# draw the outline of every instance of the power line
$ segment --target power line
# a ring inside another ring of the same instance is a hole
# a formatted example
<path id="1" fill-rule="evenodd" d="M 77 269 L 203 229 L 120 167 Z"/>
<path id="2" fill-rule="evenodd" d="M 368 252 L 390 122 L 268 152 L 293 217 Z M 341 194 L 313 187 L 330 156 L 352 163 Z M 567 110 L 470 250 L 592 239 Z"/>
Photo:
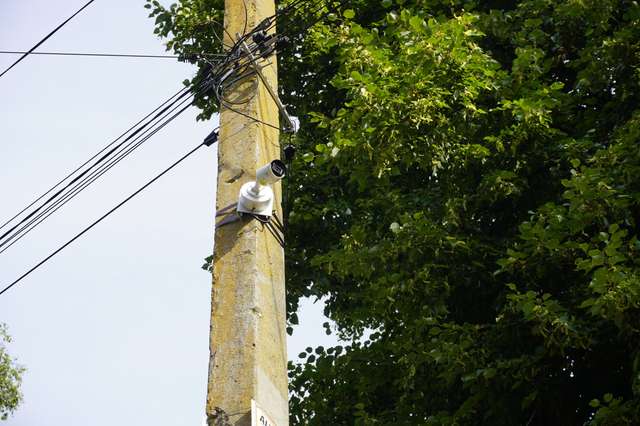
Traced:
<path id="1" fill-rule="evenodd" d="M 192 105 L 189 103 L 156 127 L 155 129 L 145 131 L 146 135 L 139 135 L 137 142 L 133 141 L 116 155 L 109 163 L 105 164 L 68 189 L 68 187 L 56 194 L 57 200 L 53 197 L 49 200 L 55 200 L 51 205 L 34 217 L 32 216 L 48 204 L 44 204 L 33 212 L 11 230 L 4 234 L 0 239 L 2 239 L 21 225 L 24 224 L 21 228 L 0 243 L 0 254 L 4 253 L 8 249 L 28 234 L 41 223 L 69 202 L 85 189 L 143 144 Z M 181 106 L 185 101 L 172 109 L 167 116 Z M 65 194 L 60 196 L 65 190 Z M 23 223 L 28 220 L 28 223 Z"/>
<path id="2" fill-rule="evenodd" d="M 85 163 L 55 185 L 48 191 L 2 225 L 0 231 L 46 196 L 55 191 L 53 195 L 49 196 L 45 201 L 25 216 L 0 236 L 0 255 L 24 237 L 44 221 L 113 167 L 125 158 L 193 104 L 191 101 L 172 116 L 169 116 L 192 97 L 194 98 L 211 87 L 213 79 L 220 78 L 225 69 L 232 63 L 227 55 L 224 60 L 212 65 L 206 76 L 193 89 L 187 88 L 180 91 L 153 112 L 160 110 L 157 114 L 141 126 L 137 126 L 146 120 L 152 113 L 147 116 Z M 242 61 L 245 55 L 234 55 L 234 61 Z M 89 163 L 102 154 L 102 156 L 87 168 L 82 170 Z M 110 147 L 127 135 L 129 135 L 114 147 Z M 189 98 L 183 99 L 188 94 Z M 109 151 L 103 154 L 109 147 Z"/>
<path id="3" fill-rule="evenodd" d="M 78 183 L 45 211 L 41 213 L 18 232 L 22 232 L 36 221 L 39 221 L 25 232 L 28 233 L 43 220 L 58 209 L 126 156 L 156 133 L 193 103 L 190 103 L 145 136 L 143 132 L 111 159 L 109 163 L 100 166 L 101 168 L 87 176 L 88 172 L 95 168 L 104 160 L 108 158 L 129 140 L 135 136 L 156 119 L 173 107 L 175 108 L 164 117 L 179 108 L 174 106 L 189 92 L 180 91 L 157 109 L 131 128 L 133 129 L 173 99 L 175 99 L 171 105 L 165 107 L 153 118 L 132 133 L 124 141 L 104 155 L 94 164 L 71 181 L 64 189 L 59 191 L 47 201 L 1 237 L 0 240 L 19 226 L 39 212 L 42 208 L 62 194 L 73 184 Z M 256 29 L 244 34 L 237 40 L 229 53 L 216 64 L 210 63 L 211 67 L 205 74 L 209 74 L 199 85 L 199 89 L 191 94 L 195 97 L 202 91 L 212 86 L 217 88 L 231 75 L 247 66 L 239 66 L 244 58 L 249 56 L 261 48 L 257 45 L 247 53 L 238 51 L 239 46 L 255 33 Z M 1 291 L 0 296 L 6 292 L 90 230 L 144 190 L 194 153 L 203 146 L 209 146 L 218 141 L 216 132 L 215 137 L 209 136 L 201 143 L 109 211 L 41 261 Z M 0 227 L 1 229 L 59 186 L 90 162 L 130 132 L 127 131 L 117 139 L 61 181 L 46 193 Z M 0 75 L 2 76 L 76 15 L 95 0 L 91 0 L 81 9 L 68 19 Z M 264 21 L 263 28 L 271 27 L 274 23 L 276 16 Z M 296 0 L 294 4 L 298 10 L 305 0 Z M 286 9 L 285 16 L 296 9 Z M 305 31 L 318 20 L 307 26 L 301 32 Z M 18 239 L 22 238 L 25 234 L 18 237 Z M 318 9 L 312 12 L 317 13 Z M 270 228 L 276 234 L 275 230 Z M 11 238 L 18 234 L 14 234 Z"/>
<path id="4" fill-rule="evenodd" d="M 163 176 L 204 146 L 209 146 L 214 142 L 210 141 L 206 143 L 204 142 L 194 148 L 155 177 L 102 216 L 80 232 L 33 267 L 13 282 L 0 291 L 0 296 L 2 295 L 44 264 L 71 244 L 113 213 L 147 188 Z"/>
<path id="5" fill-rule="evenodd" d="M 194 98 L 202 92 L 207 90 L 216 78 L 221 78 L 226 69 L 236 61 L 243 61 L 245 54 L 235 54 L 232 62 L 229 55 L 216 63 L 211 65 L 211 69 L 206 72 L 206 76 L 196 85 L 195 89 L 187 88 L 180 91 L 153 112 L 160 110 L 153 118 L 140 126 L 152 113 L 139 122 L 102 150 L 55 185 L 48 191 L 0 226 L 0 231 L 52 192 L 57 191 L 41 204 L 25 216 L 0 236 L 0 254 L 5 251 L 65 204 L 151 137 L 190 106 L 191 102 L 163 123 L 158 124 L 184 103 L 183 98 L 189 94 Z M 103 155 L 86 169 L 82 169 L 100 155 Z M 116 146 L 112 146 L 128 134 L 128 136 Z M 103 154 L 110 147 L 109 151 Z"/>
<path id="6" fill-rule="evenodd" d="M 182 59 L 184 56 L 174 55 L 159 55 L 137 54 L 106 53 L 82 52 L 36 52 L 14 51 L 0 50 L 0 54 L 23 54 L 28 53 L 31 55 L 62 56 L 91 57 L 102 57 L 125 58 L 140 58 L 163 59 Z M 224 54 L 193 54 L 192 57 L 220 57 L 225 56 Z"/>
<path id="7" fill-rule="evenodd" d="M 177 59 L 181 57 L 175 55 L 157 55 L 135 54 L 126 54 L 104 53 L 92 53 L 70 52 L 37 52 L 15 51 L 9 51 L 1 50 L 0 54 L 27 54 L 36 55 L 59 56 L 68 56 L 91 57 L 105 57 L 128 58 L 142 58 Z"/>
<path id="8" fill-rule="evenodd" d="M 0 227 L 1 230 L 23 213 L 52 192 L 84 167 L 106 151 L 150 117 L 156 113 L 177 97 L 183 94 L 184 92 L 190 90 L 187 88 L 183 88 L 173 95 L 150 113 L 128 129 L 123 133 L 74 170 L 68 174 L 43 194 L 37 198 L 19 212 L 5 222 Z"/>
<path id="9" fill-rule="evenodd" d="M 188 93 L 195 98 L 204 90 L 211 86 L 216 87 L 216 96 L 223 82 L 232 75 L 246 77 L 244 70 L 248 69 L 252 54 L 260 52 L 259 57 L 270 54 L 271 50 L 264 51 L 265 46 L 257 41 L 247 52 L 239 48 L 255 33 L 255 29 L 250 32 L 243 34 L 224 58 L 214 63 L 209 62 L 210 68 L 204 72 L 205 76 L 195 89 L 183 89 L 82 165 L 0 227 L 2 229 L 68 180 L 66 185 L 57 191 L 39 206 L 29 213 L 7 231 L 0 235 L 0 255 L 12 246 L 95 181 L 125 158 L 190 106 L 191 102 L 171 117 L 168 116 L 185 102 L 184 98 Z M 305 0 L 297 0 L 292 4 L 296 8 L 287 8 L 283 11 L 287 15 L 301 9 Z M 79 171 L 130 132 L 129 136 L 107 152 L 85 170 Z M 259 25 L 264 28 L 273 25 L 276 16 L 268 18 Z M 277 126 L 258 120 L 239 111 L 233 111 L 246 116 L 257 122 L 281 130 Z M 133 130 L 159 109 L 160 111 L 155 116 L 134 131 Z M 221 106 L 231 107 L 220 100 Z M 247 57 L 249 58 L 245 64 L 242 63 Z M 70 177 L 81 172 L 69 181 Z"/>
<path id="10" fill-rule="evenodd" d="M 183 92 L 172 103 L 165 107 L 152 118 L 134 131 L 125 139 L 105 154 L 104 154 L 88 168 L 84 170 L 71 180 L 65 186 L 58 190 L 39 206 L 11 228 L 0 236 L 0 241 L 2 240 L 35 215 L 62 195 L 68 189 L 73 186 L 82 185 L 81 179 L 102 163 L 115 153 L 125 144 L 129 141 L 129 145 L 138 139 L 137 135 L 147 127 L 155 125 L 154 121 L 160 117 L 179 100 L 189 93 L 189 90 Z M 48 194 L 57 188 L 87 164 L 97 157 L 113 145 L 130 131 L 127 131 L 113 142 L 108 145 L 77 169 L 53 187 L 38 199 L 41 199 Z M 32 203 L 13 218 L 19 217 L 18 216 L 36 203 L 37 201 Z M 8 240 L 1 243 L 0 247 L 6 244 Z M 9 240 L 13 238 L 17 235 L 15 234 L 8 238 Z M 10 219 L 7 223 L 11 222 L 14 219 Z M 129 130 L 138 126 L 136 125 Z M 24 228 L 18 231 L 21 232 Z M 130 140 L 135 137 L 132 141 Z"/>
<path id="11" fill-rule="evenodd" d="M 6 74 L 7 72 L 24 59 L 53 35 L 64 26 L 72 19 L 81 12 L 92 3 L 96 0 L 91 0 L 88 2 L 71 16 L 68 18 L 46 36 L 28 51 L 26 52 L 17 60 L 0 74 L 0 78 Z"/>

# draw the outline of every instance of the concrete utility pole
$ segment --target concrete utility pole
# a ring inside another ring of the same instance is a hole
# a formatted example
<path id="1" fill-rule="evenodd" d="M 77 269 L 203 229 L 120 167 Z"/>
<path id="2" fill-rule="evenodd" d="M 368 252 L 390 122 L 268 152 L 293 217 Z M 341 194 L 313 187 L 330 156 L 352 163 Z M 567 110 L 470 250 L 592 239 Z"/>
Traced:
<path id="1" fill-rule="evenodd" d="M 256 220 L 244 219 L 217 229 L 215 235 L 208 391 L 206 409 L 208 425 L 251 425 L 253 401 L 255 421 L 261 426 L 288 426 L 288 399 L 284 270 L 284 252 L 276 239 Z M 272 160 L 280 157 L 279 131 L 223 107 L 220 120 L 217 211 L 236 202 L 241 185 L 255 179 L 255 171 Z M 226 99 L 251 100 L 234 108 L 252 117 L 277 126 L 279 122 L 279 111 L 263 82 L 255 76 L 226 93 Z M 226 45 L 234 44 L 228 37 L 244 32 L 245 24 L 245 9 L 247 18 L 246 29 L 250 31 L 265 18 L 275 14 L 275 0 L 225 0 Z M 272 88 L 277 88 L 277 63 L 274 55 L 267 59 L 273 64 L 262 70 Z M 280 184 L 274 186 L 276 196 L 274 207 L 282 218 Z"/>

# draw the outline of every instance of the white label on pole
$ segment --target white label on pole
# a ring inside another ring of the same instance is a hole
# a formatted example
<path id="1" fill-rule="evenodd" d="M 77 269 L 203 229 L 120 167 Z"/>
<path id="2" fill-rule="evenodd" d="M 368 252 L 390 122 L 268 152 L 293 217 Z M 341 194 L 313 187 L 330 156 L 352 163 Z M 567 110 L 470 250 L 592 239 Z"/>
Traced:
<path id="1" fill-rule="evenodd" d="M 275 422 L 271 419 L 263 409 L 258 406 L 255 400 L 252 400 L 252 410 L 251 408 L 252 416 L 252 426 L 277 426 Z"/>

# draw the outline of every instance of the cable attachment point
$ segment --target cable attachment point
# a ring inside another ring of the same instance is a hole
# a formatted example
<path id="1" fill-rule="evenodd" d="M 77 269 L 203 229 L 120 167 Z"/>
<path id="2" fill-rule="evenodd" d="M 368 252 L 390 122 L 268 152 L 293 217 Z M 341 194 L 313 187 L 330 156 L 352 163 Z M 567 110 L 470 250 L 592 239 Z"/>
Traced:
<path id="1" fill-rule="evenodd" d="M 295 157 L 296 152 L 296 148 L 292 145 L 288 144 L 290 145 L 285 146 L 284 151 L 283 149 L 284 153 L 285 162 L 289 164 L 292 162 Z"/>
<path id="2" fill-rule="evenodd" d="M 288 37 L 276 34 L 269 34 L 265 31 L 261 31 L 256 33 L 252 36 L 252 39 L 257 46 L 260 53 L 260 58 L 265 59 L 271 55 L 275 52 L 285 47 L 289 44 L 289 39 Z"/>
<path id="3" fill-rule="evenodd" d="M 285 248 L 285 231 L 281 221 L 278 217 L 276 211 L 273 211 L 271 215 L 268 217 L 257 215 L 250 215 L 264 226 L 272 235 L 283 249 Z"/>
<path id="4" fill-rule="evenodd" d="M 242 41 L 241 46 L 249 60 L 254 70 L 265 86 L 268 92 L 276 104 L 282 117 L 285 119 L 285 125 L 283 131 L 289 133 L 294 133 L 297 131 L 297 127 L 274 89 L 270 84 L 262 72 L 262 69 L 252 51 L 246 43 L 245 41 Z"/>
<path id="5" fill-rule="evenodd" d="M 255 33 L 252 37 L 253 41 L 258 45 L 264 42 L 269 36 L 266 31 L 262 30 L 264 31 L 259 31 Z"/>
<path id="6" fill-rule="evenodd" d="M 215 129 L 204 139 L 203 144 L 208 147 L 212 146 L 212 145 L 218 141 L 219 132 L 218 129 Z"/>

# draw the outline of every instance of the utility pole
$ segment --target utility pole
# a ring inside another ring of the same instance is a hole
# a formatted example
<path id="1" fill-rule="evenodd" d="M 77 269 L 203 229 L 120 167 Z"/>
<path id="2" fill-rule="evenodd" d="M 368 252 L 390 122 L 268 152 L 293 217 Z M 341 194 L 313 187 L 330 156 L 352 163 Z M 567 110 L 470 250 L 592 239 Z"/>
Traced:
<path id="1" fill-rule="evenodd" d="M 252 413 L 255 422 L 261 426 L 288 426 L 288 397 L 286 331 L 286 313 L 284 275 L 284 254 L 281 246 L 258 220 L 243 219 L 216 229 L 215 235 L 208 389 L 206 409 L 208 426 L 243 426 L 252 424 Z M 238 195 L 242 184 L 255 179 L 255 170 L 280 157 L 279 136 L 278 130 L 221 106 L 219 141 L 219 159 L 216 210 L 220 210 L 238 201 Z M 255 76 L 239 84 L 225 95 L 227 99 L 250 100 L 245 103 L 234 104 L 234 109 L 263 122 L 278 126 L 279 110 L 264 81 Z M 250 31 L 265 18 L 275 15 L 275 0 L 225 0 L 225 44 L 232 45 L 236 41 L 231 39 L 245 30 Z M 266 81 L 277 92 L 277 58 L 273 55 L 266 60 L 272 64 L 261 69 Z M 281 188 L 278 183 L 274 186 L 275 196 L 274 207 L 281 218 Z"/>

